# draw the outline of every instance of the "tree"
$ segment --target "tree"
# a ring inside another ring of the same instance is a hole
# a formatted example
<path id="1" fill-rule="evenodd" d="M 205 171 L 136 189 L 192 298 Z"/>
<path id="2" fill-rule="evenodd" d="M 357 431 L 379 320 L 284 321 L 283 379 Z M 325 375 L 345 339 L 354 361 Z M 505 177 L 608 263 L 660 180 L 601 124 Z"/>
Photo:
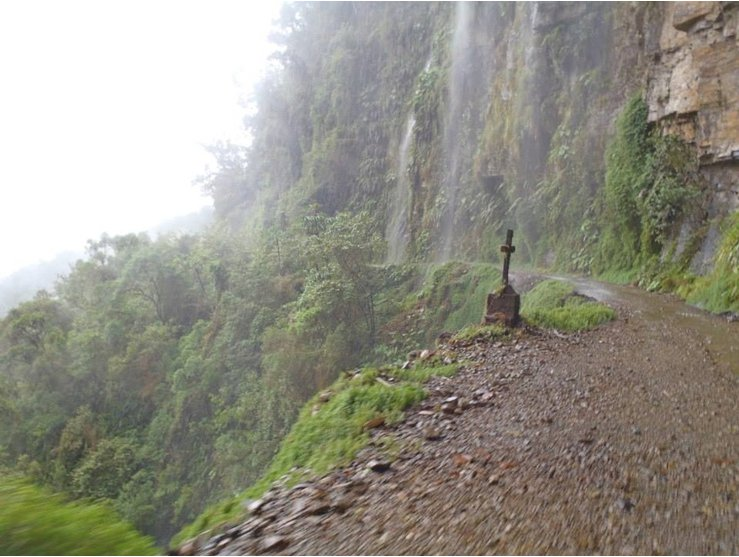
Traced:
<path id="1" fill-rule="evenodd" d="M 358 214 L 340 213 L 330 218 L 320 216 L 306 218 L 306 227 L 309 233 L 307 248 L 309 268 L 304 291 L 299 301 L 300 312 L 299 319 L 311 325 L 317 325 L 324 331 L 333 330 L 333 324 L 341 322 L 355 330 L 358 315 L 364 325 L 367 345 L 373 347 L 376 334 L 375 299 L 381 285 L 381 268 L 376 264 L 384 248 L 384 243 L 367 211 Z"/>

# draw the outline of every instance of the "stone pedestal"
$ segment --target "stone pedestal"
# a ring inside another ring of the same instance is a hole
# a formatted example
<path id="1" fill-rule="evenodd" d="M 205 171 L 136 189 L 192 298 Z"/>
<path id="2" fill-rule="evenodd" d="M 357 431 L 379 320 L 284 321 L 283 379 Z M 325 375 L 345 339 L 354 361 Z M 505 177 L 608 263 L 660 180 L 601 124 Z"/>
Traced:
<path id="1" fill-rule="evenodd" d="M 488 294 L 487 300 L 486 313 L 483 319 L 483 324 L 500 323 L 513 327 L 519 324 L 520 320 L 520 296 L 510 285 L 506 285 L 503 289 L 498 292 Z"/>

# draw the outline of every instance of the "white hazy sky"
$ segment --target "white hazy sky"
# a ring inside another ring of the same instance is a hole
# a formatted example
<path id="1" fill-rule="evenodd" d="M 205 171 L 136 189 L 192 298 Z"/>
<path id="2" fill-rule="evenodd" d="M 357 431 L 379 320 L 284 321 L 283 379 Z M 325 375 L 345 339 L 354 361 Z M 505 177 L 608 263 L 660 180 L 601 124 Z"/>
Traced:
<path id="1" fill-rule="evenodd" d="M 212 162 L 202 146 L 218 139 L 244 140 L 241 122 L 244 111 L 240 103 L 263 72 L 270 49 L 267 38 L 273 21 L 279 14 L 279 0 L 179 0 L 1 0 L 0 9 L 0 277 L 67 249 L 83 250 L 87 239 L 98 238 L 102 233 L 119 234 L 147 229 L 169 218 L 191 212 L 211 203 L 191 182 Z"/>

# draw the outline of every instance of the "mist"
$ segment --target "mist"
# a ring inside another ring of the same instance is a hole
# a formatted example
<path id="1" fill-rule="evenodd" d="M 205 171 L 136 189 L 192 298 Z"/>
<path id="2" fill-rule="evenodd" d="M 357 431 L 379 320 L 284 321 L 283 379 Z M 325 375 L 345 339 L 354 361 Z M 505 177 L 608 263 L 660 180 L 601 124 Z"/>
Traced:
<path id="1" fill-rule="evenodd" d="M 190 3 L 94 2 L 84 0 L 68 2 L 4 2 L 0 9 L 0 75 L 4 84 L 0 94 L 0 151 L 3 163 L 0 167 L 0 235 L 3 239 L 0 278 L 24 266 L 51 259 L 64 250 L 81 251 L 88 239 L 154 228 L 165 220 L 200 210 L 211 203 L 192 182 L 214 163 L 203 146 L 218 140 L 247 141 L 241 120 L 253 84 L 262 76 L 271 47 L 266 37 L 281 3 L 273 1 L 247 6 L 242 2 Z"/>

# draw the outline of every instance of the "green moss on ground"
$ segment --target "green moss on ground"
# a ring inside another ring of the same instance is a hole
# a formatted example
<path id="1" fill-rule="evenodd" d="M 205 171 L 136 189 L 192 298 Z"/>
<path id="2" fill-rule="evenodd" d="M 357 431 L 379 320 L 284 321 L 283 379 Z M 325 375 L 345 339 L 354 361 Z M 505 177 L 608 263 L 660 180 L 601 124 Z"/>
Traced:
<path id="1" fill-rule="evenodd" d="M 603 304 L 577 294 L 573 285 L 564 281 L 554 280 L 548 280 L 540 283 L 529 292 L 523 296 L 521 312 L 525 320 L 540 327 L 556 329 L 566 331 L 578 331 L 591 329 L 605 322 L 615 319 L 616 315 L 614 310 Z"/>
<path id="2" fill-rule="evenodd" d="M 510 335 L 510 330 L 499 324 L 491 325 L 471 325 L 462 329 L 452 337 L 452 342 L 466 344 L 477 342 L 487 342 Z"/>

